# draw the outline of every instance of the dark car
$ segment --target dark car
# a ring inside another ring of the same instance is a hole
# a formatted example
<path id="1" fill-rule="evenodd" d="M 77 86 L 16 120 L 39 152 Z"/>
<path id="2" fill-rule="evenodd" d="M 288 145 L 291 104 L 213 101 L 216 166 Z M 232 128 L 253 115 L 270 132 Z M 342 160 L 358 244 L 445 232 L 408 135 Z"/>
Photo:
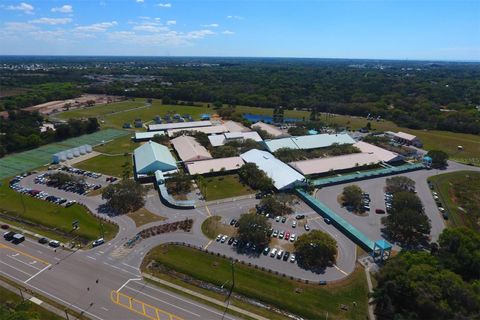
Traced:
<path id="1" fill-rule="evenodd" d="M 236 225 L 234 224 L 238 221 L 236 219 L 232 219 L 230 222 L 230 225 L 233 225 L 231 226 Z"/>
<path id="2" fill-rule="evenodd" d="M 5 229 L 3 230 L 9 229 L 9 225 L 7 224 L 2 224 L 1 227 L 1 229 Z"/>
<path id="3" fill-rule="evenodd" d="M 381 209 L 377 209 L 374 211 L 378 214 L 385 214 L 385 210 Z"/>
<path id="4" fill-rule="evenodd" d="M 284 223 L 286 222 L 287 218 L 286 217 L 282 217 L 281 222 Z"/>
<path id="5" fill-rule="evenodd" d="M 268 255 L 268 254 L 270 250 L 270 248 L 269 247 L 265 247 L 265 250 L 264 248 L 263 253 L 265 256 Z"/>
<path id="6" fill-rule="evenodd" d="M 11 241 L 16 233 L 12 231 L 8 231 L 10 232 L 6 232 L 4 235 L 4 239 L 8 241 Z"/>
<path id="7" fill-rule="evenodd" d="M 229 238 L 229 239 L 227 243 L 229 245 L 230 245 L 234 242 L 235 238 L 233 237 Z"/>
<path id="8" fill-rule="evenodd" d="M 290 254 L 287 250 L 283 256 L 283 261 L 288 261 L 288 259 L 290 255 Z"/>
<path id="9" fill-rule="evenodd" d="M 331 220 L 328 218 L 324 218 L 324 222 L 327 224 L 331 224 Z"/>
<path id="10" fill-rule="evenodd" d="M 302 214 L 298 214 L 298 216 L 297 214 L 295 218 L 298 220 L 304 219 L 305 217 L 306 216 Z"/>
<path id="11" fill-rule="evenodd" d="M 236 221 L 234 225 L 234 227 L 238 228 L 239 226 L 239 221 Z"/>
<path id="12" fill-rule="evenodd" d="M 41 244 L 46 244 L 50 241 L 46 238 L 44 237 L 41 238 L 37 241 Z"/>

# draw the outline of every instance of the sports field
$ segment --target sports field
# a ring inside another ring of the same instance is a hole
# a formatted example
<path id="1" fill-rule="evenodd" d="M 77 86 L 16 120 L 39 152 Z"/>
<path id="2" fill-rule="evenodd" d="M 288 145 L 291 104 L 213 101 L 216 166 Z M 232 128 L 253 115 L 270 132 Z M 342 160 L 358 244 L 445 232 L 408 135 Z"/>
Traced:
<path id="1" fill-rule="evenodd" d="M 121 177 L 124 170 L 122 166 L 126 163 L 130 164 L 129 165 L 129 171 L 132 172 L 132 156 L 120 154 L 121 155 L 100 155 L 75 164 L 74 167 L 81 169 L 117 177 Z"/>
<path id="2" fill-rule="evenodd" d="M 122 130 L 108 129 L 74 138 L 68 139 L 58 143 L 49 144 L 35 149 L 11 155 L 0 159 L 0 179 L 2 179 L 20 174 L 51 163 L 53 154 L 65 150 L 87 144 L 94 146 L 127 134 L 129 132 Z"/>

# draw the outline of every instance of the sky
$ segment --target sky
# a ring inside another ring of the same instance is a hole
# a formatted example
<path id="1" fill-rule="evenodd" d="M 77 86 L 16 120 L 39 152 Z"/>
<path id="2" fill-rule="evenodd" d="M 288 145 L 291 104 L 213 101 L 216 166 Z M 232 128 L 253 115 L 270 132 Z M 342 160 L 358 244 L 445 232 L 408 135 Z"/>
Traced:
<path id="1" fill-rule="evenodd" d="M 152 56 L 222 56 L 245 57 L 288 57 L 435 60 L 457 60 L 480 61 L 480 0 L 465 1 L 459 0 L 439 0 L 313 1 L 293 1 L 171 0 L 30 0 L 18 1 L 0 0 L 0 55 L 79 55 Z"/>

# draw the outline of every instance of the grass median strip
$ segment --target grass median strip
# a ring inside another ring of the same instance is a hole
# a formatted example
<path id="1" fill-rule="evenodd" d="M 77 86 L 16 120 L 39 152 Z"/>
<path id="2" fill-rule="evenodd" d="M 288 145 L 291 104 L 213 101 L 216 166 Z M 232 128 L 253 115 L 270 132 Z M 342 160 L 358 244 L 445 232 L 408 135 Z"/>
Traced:
<path id="1" fill-rule="evenodd" d="M 332 317 L 342 319 L 365 319 L 367 314 L 368 288 L 363 270 L 358 269 L 346 279 L 340 282 L 323 286 L 316 284 L 307 284 L 292 280 L 241 264 L 235 264 L 235 271 L 236 285 L 234 291 L 239 294 L 286 310 L 290 312 L 307 318 L 316 319 L 325 317 L 327 312 Z M 191 248 L 174 245 L 162 245 L 149 252 L 144 260 L 143 267 L 153 261 L 165 268 L 217 286 L 220 286 L 231 278 L 231 265 L 228 259 L 215 256 Z M 156 275 L 161 271 L 154 269 L 143 270 Z M 340 309 L 341 304 L 348 306 L 347 312 Z M 355 301 L 357 307 L 353 306 Z"/>

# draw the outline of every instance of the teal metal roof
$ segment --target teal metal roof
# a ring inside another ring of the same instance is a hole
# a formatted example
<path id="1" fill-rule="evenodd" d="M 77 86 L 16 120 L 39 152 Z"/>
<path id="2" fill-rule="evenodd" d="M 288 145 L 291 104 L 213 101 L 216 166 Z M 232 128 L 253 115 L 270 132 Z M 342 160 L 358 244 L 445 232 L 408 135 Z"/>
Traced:
<path id="1" fill-rule="evenodd" d="M 375 242 L 375 247 L 377 247 L 383 250 L 387 250 L 392 249 L 392 244 L 391 244 L 387 241 L 384 239 L 382 239 Z"/>
<path id="2" fill-rule="evenodd" d="M 136 171 L 140 174 L 145 174 L 154 172 L 158 170 L 163 171 L 168 171 L 177 169 L 176 161 L 172 155 L 167 147 L 152 141 L 150 141 L 134 150 Z"/>
<path id="3" fill-rule="evenodd" d="M 395 167 L 390 165 L 388 168 L 383 168 L 375 170 L 362 172 L 336 176 L 317 179 L 311 181 L 314 185 L 318 187 L 348 182 L 355 181 L 382 176 L 392 175 L 405 172 L 417 170 L 425 168 L 425 166 L 421 163 L 416 163 L 412 164 L 409 163 Z"/>
<path id="4" fill-rule="evenodd" d="M 274 152 L 280 148 L 301 149 L 312 149 L 328 147 L 334 144 L 354 144 L 355 140 L 346 133 L 340 134 L 318 134 L 278 139 L 268 140 L 264 142 L 267 148 L 270 152 Z"/>
<path id="5" fill-rule="evenodd" d="M 296 189 L 297 192 L 304 201 L 323 216 L 329 218 L 334 224 L 336 226 L 348 236 L 353 238 L 362 248 L 372 251 L 374 250 L 374 242 L 344 219 L 341 217 L 328 207 L 317 199 L 304 191 L 300 189 Z"/>

